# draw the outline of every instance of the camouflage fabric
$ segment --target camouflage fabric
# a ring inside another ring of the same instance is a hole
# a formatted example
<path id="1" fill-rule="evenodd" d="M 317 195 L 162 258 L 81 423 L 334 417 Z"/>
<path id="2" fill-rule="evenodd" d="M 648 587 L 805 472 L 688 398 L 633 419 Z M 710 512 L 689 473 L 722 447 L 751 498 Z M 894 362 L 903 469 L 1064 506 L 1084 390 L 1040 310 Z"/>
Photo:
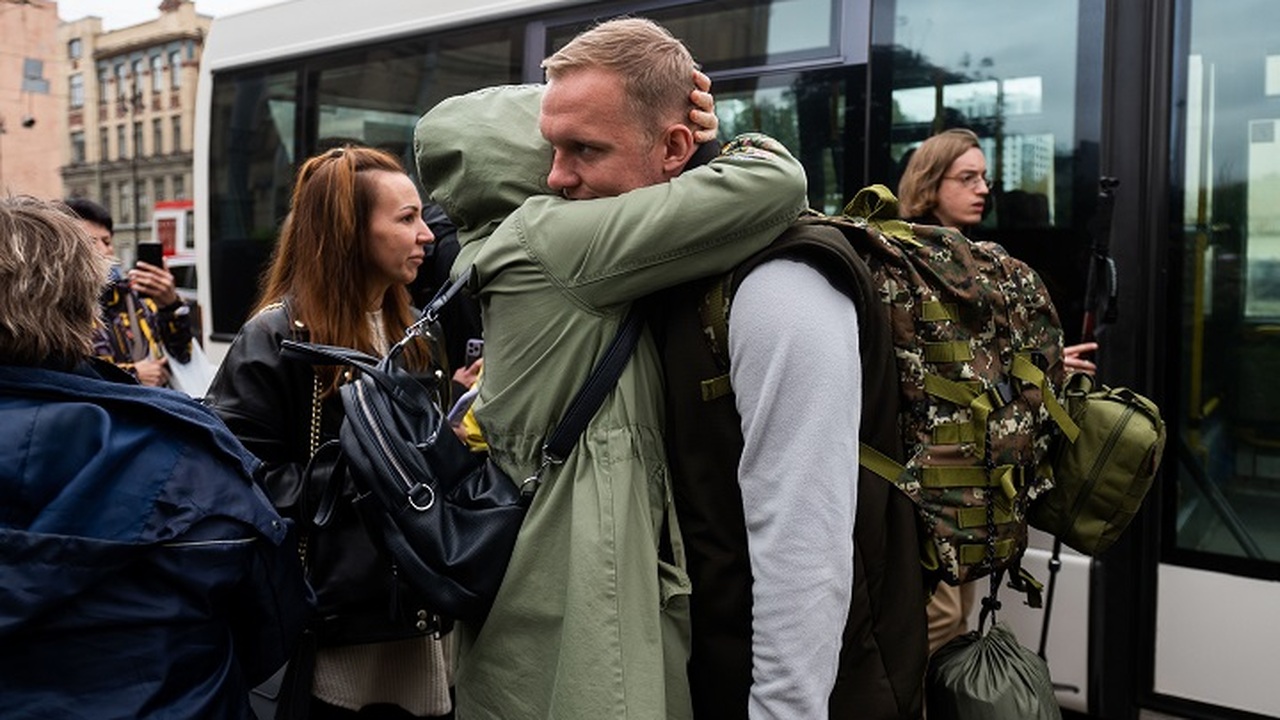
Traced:
<path id="1" fill-rule="evenodd" d="M 864 464 L 894 482 L 914 501 L 928 531 L 923 561 L 950 584 L 959 584 L 1012 565 L 1026 547 L 1026 517 L 1029 503 L 1053 486 L 1052 473 L 1045 458 L 1059 423 L 1071 422 L 1058 402 L 1064 377 L 1061 324 L 1044 285 L 1034 271 L 993 243 L 971 241 L 954 229 L 910 224 L 896 219 L 896 199 L 881 185 L 863 189 L 832 223 L 848 226 L 845 233 L 868 263 L 891 321 L 902 399 L 898 420 L 907 454 L 902 466 L 864 447 Z"/>

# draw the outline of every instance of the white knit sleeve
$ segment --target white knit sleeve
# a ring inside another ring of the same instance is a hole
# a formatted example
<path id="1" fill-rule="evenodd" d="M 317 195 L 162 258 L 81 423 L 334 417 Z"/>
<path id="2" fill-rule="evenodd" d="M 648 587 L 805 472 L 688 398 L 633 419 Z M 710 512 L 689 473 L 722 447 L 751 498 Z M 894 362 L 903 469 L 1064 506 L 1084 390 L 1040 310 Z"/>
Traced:
<path id="1" fill-rule="evenodd" d="M 852 301 L 809 265 L 781 258 L 755 268 L 735 293 L 728 326 L 731 378 L 746 444 L 739 468 L 753 578 L 753 680 L 749 704 L 750 720 L 826 719 L 853 585 L 853 528 L 857 497 L 859 419 L 862 393 L 856 309 Z"/>

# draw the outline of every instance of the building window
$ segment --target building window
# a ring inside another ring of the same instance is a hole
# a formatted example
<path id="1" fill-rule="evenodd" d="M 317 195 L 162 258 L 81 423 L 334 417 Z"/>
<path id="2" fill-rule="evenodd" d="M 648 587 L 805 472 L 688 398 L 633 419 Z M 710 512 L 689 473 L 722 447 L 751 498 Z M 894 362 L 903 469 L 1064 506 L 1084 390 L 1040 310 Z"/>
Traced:
<path id="1" fill-rule="evenodd" d="M 85 98 L 85 94 L 84 79 L 82 74 L 78 73 L 69 76 L 69 86 L 70 108 L 80 108 L 84 106 Z"/>
<path id="2" fill-rule="evenodd" d="M 146 185 L 145 181 L 139 181 L 135 187 L 138 205 L 137 222 L 140 223 L 147 222 L 150 217 L 150 207 L 148 203 L 146 191 L 145 192 Z"/>
<path id="3" fill-rule="evenodd" d="M 117 87 L 117 97 L 122 100 L 126 100 L 128 96 L 126 79 L 127 77 L 127 67 L 122 63 L 117 63 L 114 68 Z"/>
<path id="4" fill-rule="evenodd" d="M 169 52 L 169 63 L 171 75 L 171 88 L 176 89 L 180 88 L 182 84 L 181 77 L 181 69 L 182 63 L 180 50 L 174 50 Z"/>
<path id="5" fill-rule="evenodd" d="M 71 157 L 71 164 L 81 164 L 86 161 L 85 152 L 85 134 L 82 130 L 70 133 Z"/>
<path id="6" fill-rule="evenodd" d="M 106 103 L 109 97 L 109 88 L 108 84 L 110 75 L 108 68 L 101 65 L 98 69 L 98 97 L 99 103 Z"/>
<path id="7" fill-rule="evenodd" d="M 181 152 L 184 146 L 182 132 L 182 120 L 180 115 L 176 115 L 172 117 L 172 144 L 173 152 L 177 153 Z"/>
<path id="8" fill-rule="evenodd" d="M 152 93 L 160 93 L 163 89 L 163 57 L 159 54 L 151 56 L 150 60 L 151 84 L 151 89 Z"/>
<path id="9" fill-rule="evenodd" d="M 106 161 L 109 157 L 109 130 L 105 127 L 101 127 L 99 131 L 99 147 L 97 153 L 97 157 L 99 161 Z"/>
<path id="10" fill-rule="evenodd" d="M 165 192 L 165 179 L 162 177 L 157 177 L 152 180 L 152 182 L 154 201 L 158 203 L 164 201 L 166 197 Z"/>
<path id="11" fill-rule="evenodd" d="M 153 127 L 153 136 L 152 155 L 159 155 L 163 153 L 163 124 L 162 120 L 157 118 L 152 121 Z"/>
<path id="12" fill-rule="evenodd" d="M 127 155 L 126 136 L 126 127 L 122 124 L 116 127 L 117 133 L 116 132 L 117 152 L 116 157 L 120 160 L 125 159 Z"/>
<path id="13" fill-rule="evenodd" d="M 175 200 L 186 198 L 185 185 L 185 176 L 180 174 L 173 177 L 173 196 Z"/>
<path id="14" fill-rule="evenodd" d="M 25 58 L 23 65 L 23 71 L 22 92 L 45 94 L 50 93 L 50 83 L 43 75 L 43 60 L 31 58 Z"/>
<path id="15" fill-rule="evenodd" d="M 131 60 L 131 81 L 129 93 L 132 101 L 135 105 L 134 110 L 138 109 L 137 104 L 141 102 L 144 89 L 142 74 L 143 70 L 143 61 L 139 58 Z"/>
<path id="16" fill-rule="evenodd" d="M 118 192 L 119 206 L 117 215 L 123 224 L 132 224 L 133 220 L 132 207 L 132 193 L 129 183 L 123 182 L 118 185 Z"/>
<path id="17" fill-rule="evenodd" d="M 68 43 L 68 58 L 72 60 L 76 60 L 82 57 L 83 49 L 82 40 L 79 38 L 73 38 Z"/>
<path id="18" fill-rule="evenodd" d="M 136 120 L 133 124 L 133 144 L 132 151 L 135 158 L 140 157 L 144 155 L 143 148 L 143 123 Z"/>

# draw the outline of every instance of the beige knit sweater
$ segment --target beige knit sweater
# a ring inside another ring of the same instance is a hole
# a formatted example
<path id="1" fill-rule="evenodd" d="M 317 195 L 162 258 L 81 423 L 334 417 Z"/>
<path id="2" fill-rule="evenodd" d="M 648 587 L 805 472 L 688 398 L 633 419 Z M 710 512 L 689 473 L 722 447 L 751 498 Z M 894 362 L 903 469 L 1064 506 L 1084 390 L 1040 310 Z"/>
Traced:
<path id="1" fill-rule="evenodd" d="M 317 654 L 312 695 L 327 703 L 351 710 L 357 710 L 371 703 L 393 703 L 420 717 L 444 715 L 452 709 L 449 690 L 453 683 L 453 633 L 439 639 L 429 636 L 387 643 L 346 646 L 320 649 Z"/>

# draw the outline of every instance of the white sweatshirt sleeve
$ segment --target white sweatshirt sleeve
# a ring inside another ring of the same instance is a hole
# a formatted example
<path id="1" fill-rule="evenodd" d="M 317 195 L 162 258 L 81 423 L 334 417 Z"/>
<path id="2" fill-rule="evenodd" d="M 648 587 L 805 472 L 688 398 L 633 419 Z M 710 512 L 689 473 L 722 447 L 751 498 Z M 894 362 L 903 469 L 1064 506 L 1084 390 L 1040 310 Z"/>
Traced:
<path id="1" fill-rule="evenodd" d="M 857 498 L 859 425 L 862 400 L 857 318 L 854 304 L 811 266 L 780 258 L 755 268 L 734 294 L 728 334 L 732 384 L 745 442 L 739 469 L 753 579 L 753 681 L 749 702 L 750 720 L 825 719 L 837 669 L 842 633 L 847 617 L 853 585 L 853 530 Z"/>

